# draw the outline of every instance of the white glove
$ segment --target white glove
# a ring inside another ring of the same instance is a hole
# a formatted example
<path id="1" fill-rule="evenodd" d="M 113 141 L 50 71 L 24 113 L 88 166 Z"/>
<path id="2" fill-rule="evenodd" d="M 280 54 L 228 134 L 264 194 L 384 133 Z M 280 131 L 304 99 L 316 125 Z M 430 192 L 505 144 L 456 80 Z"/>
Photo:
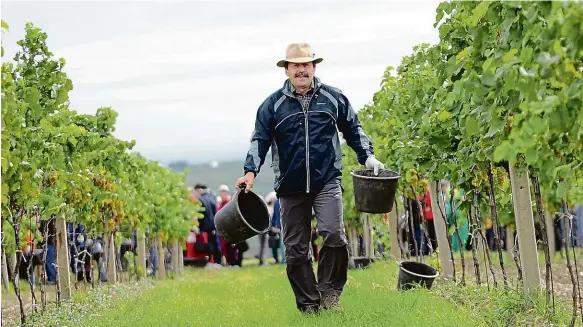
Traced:
<path id="1" fill-rule="evenodd" d="M 373 169 L 374 175 L 377 176 L 378 176 L 379 172 L 379 169 L 385 169 L 384 164 L 383 164 L 374 157 L 374 155 L 368 157 L 365 163 L 366 168 L 371 169 Z"/>

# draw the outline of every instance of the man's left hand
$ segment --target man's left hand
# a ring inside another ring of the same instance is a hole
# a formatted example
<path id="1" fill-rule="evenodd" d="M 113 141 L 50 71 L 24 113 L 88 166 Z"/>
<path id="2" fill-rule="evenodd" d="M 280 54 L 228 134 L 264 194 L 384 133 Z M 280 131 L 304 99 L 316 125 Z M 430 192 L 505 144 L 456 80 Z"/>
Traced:
<path id="1" fill-rule="evenodd" d="M 377 160 L 374 156 L 369 156 L 371 157 L 368 157 L 365 163 L 366 168 L 371 169 L 373 169 L 374 175 L 377 176 L 378 176 L 380 168 L 381 169 L 385 169 L 384 164 Z"/>

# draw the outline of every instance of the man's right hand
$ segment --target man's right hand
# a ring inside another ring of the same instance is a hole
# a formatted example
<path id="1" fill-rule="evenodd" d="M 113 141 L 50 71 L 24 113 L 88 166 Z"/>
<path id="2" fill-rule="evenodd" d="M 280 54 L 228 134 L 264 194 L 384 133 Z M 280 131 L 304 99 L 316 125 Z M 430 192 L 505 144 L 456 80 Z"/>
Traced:
<path id="1" fill-rule="evenodd" d="M 244 188 L 246 194 L 250 191 L 254 184 L 254 180 L 255 176 L 253 172 L 248 172 L 246 175 L 238 179 L 236 183 L 235 188 L 240 190 Z"/>

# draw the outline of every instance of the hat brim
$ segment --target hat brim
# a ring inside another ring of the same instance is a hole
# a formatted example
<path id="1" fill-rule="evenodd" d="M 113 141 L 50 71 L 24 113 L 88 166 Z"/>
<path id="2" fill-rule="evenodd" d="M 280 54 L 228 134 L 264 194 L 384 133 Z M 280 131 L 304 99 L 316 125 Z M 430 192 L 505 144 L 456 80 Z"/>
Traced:
<path id="1" fill-rule="evenodd" d="M 293 63 L 303 63 L 312 62 L 316 64 L 317 64 L 323 61 L 323 58 L 303 57 L 299 58 L 289 59 L 284 60 L 280 60 L 277 64 L 278 67 L 285 67 L 286 62 Z"/>

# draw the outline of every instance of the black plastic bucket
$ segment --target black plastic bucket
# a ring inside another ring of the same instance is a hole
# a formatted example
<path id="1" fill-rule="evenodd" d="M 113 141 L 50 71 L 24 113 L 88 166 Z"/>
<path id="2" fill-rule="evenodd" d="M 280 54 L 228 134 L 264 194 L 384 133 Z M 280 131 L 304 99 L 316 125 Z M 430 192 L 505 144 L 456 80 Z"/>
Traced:
<path id="1" fill-rule="evenodd" d="M 403 290 L 408 290 L 417 286 L 421 286 L 426 288 L 431 289 L 434 279 L 440 274 L 435 268 L 420 262 L 412 261 L 403 261 L 399 263 L 398 289 Z"/>
<path id="2" fill-rule="evenodd" d="M 381 169 L 377 177 L 372 170 L 356 170 L 352 172 L 355 202 L 356 209 L 360 212 L 369 213 L 388 213 L 392 211 L 396 193 L 398 181 L 400 174 L 390 170 Z"/>
<path id="3" fill-rule="evenodd" d="M 243 191 L 238 191 L 229 203 L 222 208 L 215 216 L 215 226 L 218 234 L 226 241 L 235 244 L 239 243 L 259 234 L 264 234 L 269 230 L 270 222 L 270 216 L 265 203 L 259 196 L 252 192 L 246 193 Z"/>

